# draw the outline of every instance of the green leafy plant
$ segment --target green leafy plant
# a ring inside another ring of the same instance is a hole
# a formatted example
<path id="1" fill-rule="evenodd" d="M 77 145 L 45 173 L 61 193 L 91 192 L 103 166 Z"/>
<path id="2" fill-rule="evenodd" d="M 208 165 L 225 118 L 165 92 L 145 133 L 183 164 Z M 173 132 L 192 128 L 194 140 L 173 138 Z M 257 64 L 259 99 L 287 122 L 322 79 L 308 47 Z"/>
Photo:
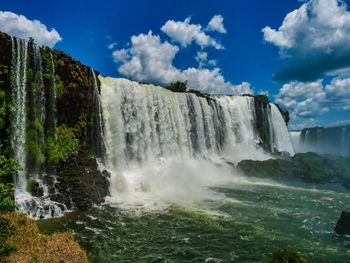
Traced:
<path id="1" fill-rule="evenodd" d="M 0 183 L 0 214 L 3 214 L 12 211 L 16 210 L 16 206 L 15 202 L 12 197 L 12 192 L 14 188 L 14 184 L 10 183 Z M 0 177 L 6 179 L 6 181 L 9 181 L 9 177 L 13 177 L 18 175 L 18 171 L 22 169 L 21 168 L 18 163 L 15 159 L 8 159 L 4 156 L 0 154 Z"/>
<path id="2" fill-rule="evenodd" d="M 56 128 L 57 135 L 56 138 L 52 137 L 48 137 L 48 150 L 49 160 L 52 162 L 57 163 L 61 161 L 66 161 L 71 154 L 76 150 L 79 144 L 79 140 L 77 138 L 75 128 L 71 128 L 64 126 L 66 125 L 62 125 Z"/>

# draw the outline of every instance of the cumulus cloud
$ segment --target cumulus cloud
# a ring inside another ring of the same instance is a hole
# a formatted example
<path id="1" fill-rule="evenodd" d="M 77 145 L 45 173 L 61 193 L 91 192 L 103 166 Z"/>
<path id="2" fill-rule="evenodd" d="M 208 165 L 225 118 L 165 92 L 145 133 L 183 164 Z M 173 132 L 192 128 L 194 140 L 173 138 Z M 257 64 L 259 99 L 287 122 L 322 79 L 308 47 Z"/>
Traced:
<path id="1" fill-rule="evenodd" d="M 0 11 L 0 30 L 13 36 L 29 40 L 29 37 L 34 37 L 36 44 L 52 47 L 58 42 L 62 40 L 62 39 L 58 32 L 53 28 L 49 31 L 46 26 L 37 20 L 30 20 L 26 18 L 26 17 L 22 15 L 18 15 L 11 12 L 6 12 Z"/>
<path id="2" fill-rule="evenodd" d="M 221 94 L 225 93 L 238 95 L 244 93 L 254 94 L 249 83 L 245 82 L 240 85 L 233 85 L 229 82 L 225 80 L 221 73 L 220 68 L 214 67 L 213 69 L 203 68 L 208 63 L 214 64 L 213 60 L 208 60 L 208 54 L 205 52 L 198 52 L 196 57 L 198 62 L 202 67 L 196 68 L 192 67 L 182 70 L 173 66 L 173 61 L 180 48 L 177 46 L 166 41 L 162 41 L 158 35 L 154 35 L 151 30 L 146 34 L 140 34 L 136 36 L 132 36 L 130 45 L 126 48 L 114 51 L 113 54 L 114 61 L 120 65 L 118 69 L 119 73 L 135 81 L 149 82 L 161 85 L 167 85 L 173 82 L 180 81 L 188 81 L 188 88 L 198 90 L 202 92 L 216 94 Z"/>
<path id="3" fill-rule="evenodd" d="M 160 36 L 152 34 L 152 30 L 147 33 L 149 34 L 139 34 L 141 35 L 131 37 L 131 47 L 128 49 L 123 49 L 112 52 L 115 62 L 120 62 L 124 63 L 119 68 L 119 73 L 134 80 L 162 84 L 173 82 L 179 79 L 179 71 L 171 64 L 174 58 L 179 49 L 177 46 L 173 45 L 166 41 L 161 43 Z"/>
<path id="4" fill-rule="evenodd" d="M 221 33 L 225 33 L 227 32 L 225 28 L 224 27 L 223 22 L 224 18 L 220 15 L 215 15 L 210 21 L 207 26 L 206 30 L 211 31 L 216 31 Z"/>
<path id="5" fill-rule="evenodd" d="M 303 82 L 293 81 L 284 85 L 280 90 L 278 95 L 276 95 L 276 102 L 291 112 L 292 118 L 314 118 L 330 110 L 330 108 L 334 109 L 347 111 L 350 107 L 350 78 L 346 78 L 342 79 L 337 77 L 332 79 L 330 83 L 324 86 L 322 80 L 318 80 L 313 82 Z"/>
<path id="6" fill-rule="evenodd" d="M 225 49 L 222 45 L 215 40 L 204 32 L 201 25 L 197 24 L 190 24 L 191 17 L 187 17 L 183 22 L 181 21 L 168 20 L 161 28 L 161 32 L 162 31 L 170 37 L 172 41 L 180 43 L 182 47 L 186 47 L 193 42 L 199 45 L 202 49 L 209 46 L 212 46 L 217 49 Z"/>
<path id="7" fill-rule="evenodd" d="M 279 48 L 281 57 L 287 60 L 286 65 L 273 77 L 277 80 L 290 81 L 290 80 L 307 81 L 312 81 L 321 78 L 326 75 L 334 74 L 334 71 L 350 67 L 350 13 L 345 2 L 340 0 L 311 0 L 302 4 L 301 7 L 287 14 L 281 26 L 277 29 L 273 29 L 268 26 L 262 29 L 265 41 L 273 44 Z"/>
<path id="8" fill-rule="evenodd" d="M 208 60 L 208 56 L 207 52 L 202 52 L 198 51 L 196 56 L 195 58 L 196 60 L 199 64 L 199 68 L 201 68 L 205 66 L 216 66 L 217 62 L 216 60 L 212 59 Z"/>

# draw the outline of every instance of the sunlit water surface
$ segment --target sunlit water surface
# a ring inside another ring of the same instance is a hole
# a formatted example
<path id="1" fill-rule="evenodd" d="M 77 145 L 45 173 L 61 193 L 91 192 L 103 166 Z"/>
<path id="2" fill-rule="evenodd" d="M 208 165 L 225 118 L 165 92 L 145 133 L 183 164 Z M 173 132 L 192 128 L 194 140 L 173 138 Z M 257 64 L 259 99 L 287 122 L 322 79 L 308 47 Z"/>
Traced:
<path id="1" fill-rule="evenodd" d="M 350 238 L 335 235 L 333 229 L 342 210 L 349 209 L 350 199 L 350 192 L 320 189 L 309 189 L 304 186 L 290 186 L 267 182 L 246 182 L 238 185 L 210 188 L 213 194 L 211 198 L 190 204 L 174 204 L 158 209 L 150 209 L 140 205 L 104 205 L 87 212 L 71 212 L 61 218 L 38 221 L 41 232 L 50 233 L 58 231 L 72 230 L 90 258 L 95 262 L 261 262 L 270 256 L 273 251 L 287 247 L 297 249 L 311 262 L 348 262 L 350 255 Z"/>

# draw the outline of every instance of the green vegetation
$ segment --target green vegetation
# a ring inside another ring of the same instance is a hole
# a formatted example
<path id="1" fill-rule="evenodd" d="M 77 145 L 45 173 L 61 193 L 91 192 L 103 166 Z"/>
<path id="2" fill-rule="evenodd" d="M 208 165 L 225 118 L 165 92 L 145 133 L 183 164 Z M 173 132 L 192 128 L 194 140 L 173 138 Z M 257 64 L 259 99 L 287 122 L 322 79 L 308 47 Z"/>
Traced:
<path id="1" fill-rule="evenodd" d="M 173 83 L 170 85 L 166 87 L 165 88 L 174 92 L 186 92 L 187 88 L 188 81 L 183 82 L 179 81 L 178 81 L 174 83 Z"/>
<path id="2" fill-rule="evenodd" d="M 16 245 L 10 242 L 5 244 L 6 239 L 13 235 L 12 227 L 9 220 L 5 218 L 0 218 L 0 257 L 11 255 L 9 254 L 17 249 Z M 10 183 L 0 183 L 0 214 L 3 214 L 14 211 L 16 208 L 15 202 L 12 197 L 12 193 L 14 188 L 14 184 Z M 12 159 L 8 159 L 4 156 L 0 154 L 0 178 L 4 181 L 10 181 L 15 176 L 17 176 L 19 170 L 21 169 L 16 160 Z"/>
<path id="3" fill-rule="evenodd" d="M 264 262 L 265 263 L 307 263 L 307 262 L 298 251 L 291 249 L 283 249 L 285 250 L 280 250 L 276 252 L 273 253 L 272 258 L 269 259 Z"/>
<path id="4" fill-rule="evenodd" d="M 48 152 L 49 160 L 55 163 L 59 163 L 61 161 L 66 161 L 71 154 L 76 150 L 79 144 L 79 141 L 77 137 L 77 132 L 76 128 L 71 128 L 64 126 L 66 125 L 62 125 L 56 128 L 57 133 L 57 137 L 56 138 L 50 137 L 48 139 Z"/>
<path id="5" fill-rule="evenodd" d="M 12 192 L 14 188 L 14 184 L 12 183 L 7 183 L 10 181 L 13 181 L 13 178 L 18 175 L 18 171 L 22 170 L 18 163 L 15 159 L 8 159 L 4 156 L 0 154 L 0 178 L 3 181 L 8 182 L 6 183 L 0 183 L 0 214 L 3 214 L 12 211 L 14 211 L 16 207 L 15 203 L 12 197 Z"/>
<path id="6" fill-rule="evenodd" d="M 63 94 L 64 88 L 64 83 L 61 79 L 59 75 L 55 75 L 56 91 L 55 89 L 56 93 L 56 96 L 59 97 Z"/>
<path id="7" fill-rule="evenodd" d="M 10 152 L 9 133 L 10 133 L 9 120 L 10 111 L 11 103 L 11 97 L 9 96 L 9 92 L 8 92 L 10 84 L 10 75 L 7 66 L 1 65 L 0 68 L 0 137 L 1 139 L 0 144 L 0 148 L 2 152 L 2 153 L 7 154 Z"/>
<path id="8" fill-rule="evenodd" d="M 30 155 L 33 157 L 36 164 L 39 165 L 43 164 L 46 160 L 44 147 L 43 142 L 40 141 L 39 138 L 44 136 L 44 129 L 42 125 L 38 119 L 37 119 L 33 122 L 28 121 L 27 127 L 29 127 L 29 128 L 26 133 L 26 142 L 27 156 Z"/>

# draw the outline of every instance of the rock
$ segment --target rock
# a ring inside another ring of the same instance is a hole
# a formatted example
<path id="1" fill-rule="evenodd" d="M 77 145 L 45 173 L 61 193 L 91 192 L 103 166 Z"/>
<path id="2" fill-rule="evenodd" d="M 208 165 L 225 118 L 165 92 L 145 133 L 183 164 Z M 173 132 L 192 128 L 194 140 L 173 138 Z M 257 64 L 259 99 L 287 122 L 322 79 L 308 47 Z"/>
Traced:
<path id="1" fill-rule="evenodd" d="M 336 225 L 334 231 L 339 234 L 344 235 L 350 235 L 350 212 L 348 212 L 342 211 L 342 212 L 341 216 Z"/>
<path id="2" fill-rule="evenodd" d="M 269 178 L 277 180 L 297 180 L 309 183 L 326 184 L 330 183 L 334 184 L 336 183 L 341 185 L 346 188 L 350 189 L 350 158 L 328 155 L 321 155 L 310 152 L 308 153 L 301 153 L 295 154 L 292 158 L 278 159 L 271 159 L 263 161 L 243 160 L 237 166 L 245 175 L 254 177 Z"/>
<path id="3" fill-rule="evenodd" d="M 111 175 L 105 170 L 101 172 L 98 168 L 96 160 L 94 157 L 87 156 L 87 154 L 83 152 L 79 152 L 79 154 L 71 157 L 68 161 L 61 164 L 57 171 L 58 181 L 56 187 L 61 194 L 56 194 L 51 197 L 50 198 L 56 201 L 65 203 L 67 207 L 73 206 L 81 210 L 88 210 L 95 204 L 99 204 L 104 202 L 104 197 L 109 194 L 109 182 L 108 177 Z"/>

